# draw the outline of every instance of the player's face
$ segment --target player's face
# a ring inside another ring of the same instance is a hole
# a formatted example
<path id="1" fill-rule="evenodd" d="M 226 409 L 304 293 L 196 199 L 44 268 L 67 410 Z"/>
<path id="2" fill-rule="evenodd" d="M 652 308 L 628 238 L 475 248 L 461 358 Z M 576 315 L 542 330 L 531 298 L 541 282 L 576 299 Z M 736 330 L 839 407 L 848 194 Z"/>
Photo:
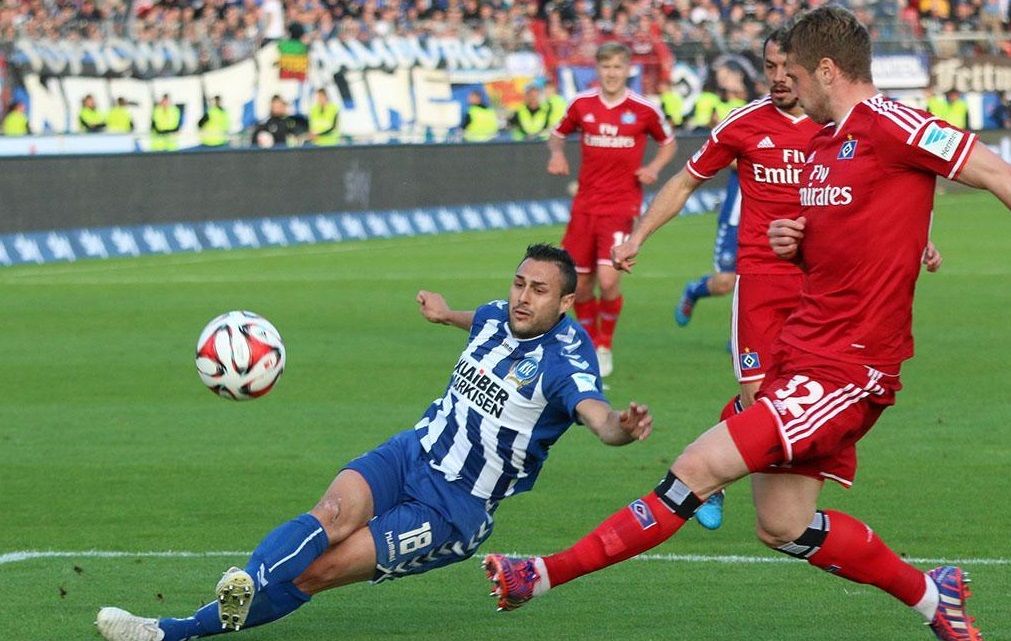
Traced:
<path id="1" fill-rule="evenodd" d="M 555 263 L 526 259 L 520 265 L 514 278 L 509 297 L 509 325 L 513 335 L 519 338 L 532 338 L 543 334 L 552 328 L 558 321 L 560 316 L 568 311 L 574 299 L 574 294 L 562 295 L 562 273 Z"/>
<path id="2" fill-rule="evenodd" d="M 829 106 L 828 95 L 815 76 L 800 65 L 792 55 L 788 55 L 786 63 L 786 74 L 792 83 L 800 104 L 808 116 L 816 123 L 825 124 L 833 120 Z"/>
<path id="3" fill-rule="evenodd" d="M 764 70 L 770 89 L 770 93 L 773 104 L 780 109 L 786 111 L 792 111 L 798 104 L 797 95 L 793 88 L 793 84 L 786 71 L 786 55 L 782 53 L 778 44 L 771 41 L 766 45 L 764 59 Z"/>
<path id="4" fill-rule="evenodd" d="M 630 74 L 630 63 L 623 55 L 616 55 L 597 62 L 596 68 L 602 91 L 606 98 L 615 98 L 625 92 L 626 84 Z"/>

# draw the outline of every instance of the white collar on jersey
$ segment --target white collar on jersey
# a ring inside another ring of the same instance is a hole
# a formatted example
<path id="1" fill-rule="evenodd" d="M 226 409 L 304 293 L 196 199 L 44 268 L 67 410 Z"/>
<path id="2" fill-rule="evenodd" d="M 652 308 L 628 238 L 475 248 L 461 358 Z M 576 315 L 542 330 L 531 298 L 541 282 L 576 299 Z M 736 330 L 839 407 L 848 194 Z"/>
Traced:
<path id="1" fill-rule="evenodd" d="M 629 95 L 629 90 L 626 88 L 625 92 L 621 96 L 616 102 L 612 103 L 608 103 L 605 99 L 602 91 L 598 88 L 598 98 L 603 105 L 608 109 L 612 109 L 623 103 L 627 99 Z"/>

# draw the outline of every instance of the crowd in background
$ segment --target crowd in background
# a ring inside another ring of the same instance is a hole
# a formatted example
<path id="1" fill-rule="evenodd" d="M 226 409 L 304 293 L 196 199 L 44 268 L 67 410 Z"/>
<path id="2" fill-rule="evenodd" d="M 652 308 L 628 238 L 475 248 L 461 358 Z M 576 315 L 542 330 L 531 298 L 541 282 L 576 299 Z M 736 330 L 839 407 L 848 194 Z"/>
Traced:
<path id="1" fill-rule="evenodd" d="M 293 23 L 307 41 L 337 37 L 363 40 L 392 35 L 434 35 L 459 37 L 483 42 L 499 53 L 539 49 L 541 54 L 566 59 L 586 59 L 603 38 L 624 41 L 639 55 L 654 54 L 659 42 L 679 56 L 699 51 L 740 51 L 754 48 L 766 32 L 782 24 L 802 7 L 823 4 L 823 0 L 583 0 L 0 0 L 0 43 L 10 43 L 19 38 L 59 40 L 99 40 L 119 37 L 142 41 L 165 39 L 184 40 L 198 45 L 205 68 L 214 68 L 247 57 L 265 42 L 284 38 Z M 992 33 L 999 45 L 1009 42 L 1009 0 L 843 0 L 881 41 L 943 34 Z M 955 53 L 959 53 L 959 38 L 953 38 Z"/>

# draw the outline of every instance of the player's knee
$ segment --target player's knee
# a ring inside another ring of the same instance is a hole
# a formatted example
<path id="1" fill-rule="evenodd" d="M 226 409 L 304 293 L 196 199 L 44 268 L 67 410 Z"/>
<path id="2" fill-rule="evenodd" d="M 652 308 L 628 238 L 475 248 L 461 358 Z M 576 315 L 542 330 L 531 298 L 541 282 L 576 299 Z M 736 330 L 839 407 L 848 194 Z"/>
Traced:
<path id="1" fill-rule="evenodd" d="M 822 511 L 817 511 L 811 521 L 805 524 L 795 522 L 774 520 L 764 520 L 760 518 L 756 526 L 756 535 L 766 546 L 788 555 L 803 559 L 807 559 L 818 550 L 826 538 L 828 531 L 828 519 Z"/>
<path id="2" fill-rule="evenodd" d="M 316 505 L 310 512 L 320 523 L 326 532 L 330 541 L 334 542 L 343 538 L 341 534 L 343 523 L 340 498 L 327 493 Z"/>
<path id="3" fill-rule="evenodd" d="M 721 272 L 716 274 L 710 279 L 709 286 L 710 293 L 713 295 L 725 295 L 729 293 L 733 290 L 735 282 L 735 273 L 725 273 Z"/>
<path id="4" fill-rule="evenodd" d="M 710 466 L 700 447 L 695 444 L 691 444 L 677 458 L 671 468 L 671 472 L 680 479 L 694 492 L 698 494 L 704 494 L 712 485 L 717 484 Z"/>

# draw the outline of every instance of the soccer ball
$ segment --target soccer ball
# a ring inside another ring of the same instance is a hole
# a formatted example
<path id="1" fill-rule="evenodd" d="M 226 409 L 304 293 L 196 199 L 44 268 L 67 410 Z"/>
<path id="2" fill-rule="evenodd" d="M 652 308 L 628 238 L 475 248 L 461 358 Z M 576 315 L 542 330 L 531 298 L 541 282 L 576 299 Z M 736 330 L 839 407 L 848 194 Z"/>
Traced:
<path id="1" fill-rule="evenodd" d="M 195 360 L 198 373 L 204 384 L 213 392 L 231 400 L 249 400 L 263 396 L 271 390 L 283 371 L 285 363 L 285 349 L 280 335 L 276 328 L 263 317 L 248 311 L 231 311 L 212 319 L 202 331 L 197 343 Z"/>

